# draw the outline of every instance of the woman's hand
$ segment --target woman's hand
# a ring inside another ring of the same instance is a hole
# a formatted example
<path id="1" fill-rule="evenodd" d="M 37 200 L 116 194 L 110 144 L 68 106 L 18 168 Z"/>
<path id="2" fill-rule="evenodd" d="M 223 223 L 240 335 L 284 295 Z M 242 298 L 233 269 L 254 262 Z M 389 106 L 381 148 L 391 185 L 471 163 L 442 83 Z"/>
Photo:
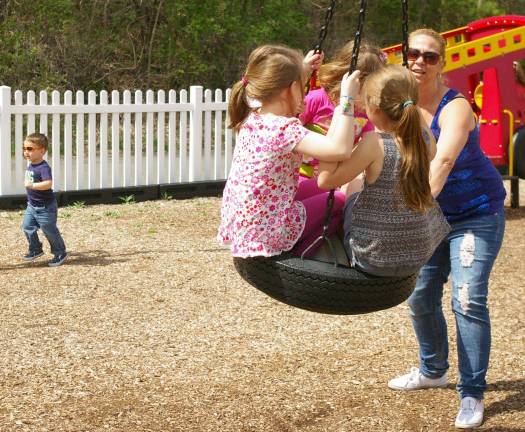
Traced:
<path id="1" fill-rule="evenodd" d="M 317 52 L 317 54 L 314 50 L 310 50 L 306 55 L 303 61 L 303 64 L 306 71 L 311 72 L 318 69 L 322 64 L 324 57 L 324 53 L 320 52 Z"/>
<path id="2" fill-rule="evenodd" d="M 359 93 L 360 89 L 360 84 L 359 80 L 360 72 L 361 71 L 357 70 L 351 74 L 347 73 L 343 76 L 341 83 L 341 97 L 348 96 L 355 99 Z"/>

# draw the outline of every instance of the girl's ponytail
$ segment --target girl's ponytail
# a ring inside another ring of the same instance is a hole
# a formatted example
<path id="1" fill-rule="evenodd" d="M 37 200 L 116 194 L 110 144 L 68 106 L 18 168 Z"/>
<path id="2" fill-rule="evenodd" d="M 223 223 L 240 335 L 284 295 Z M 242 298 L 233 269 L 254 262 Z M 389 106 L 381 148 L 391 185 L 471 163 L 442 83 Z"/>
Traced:
<path id="1" fill-rule="evenodd" d="M 296 81 L 302 82 L 303 70 L 303 56 L 299 51 L 280 45 L 263 45 L 253 50 L 248 59 L 246 70 L 242 79 L 233 85 L 228 106 L 228 113 L 230 121 L 229 127 L 238 131 L 253 109 L 248 102 L 252 100 L 254 104 L 259 104 L 269 100 L 277 95 Z"/>
<path id="2" fill-rule="evenodd" d="M 412 100 L 407 100 L 400 107 L 402 113 L 396 129 L 396 134 L 400 139 L 401 166 L 400 169 L 400 185 L 399 185 L 408 207 L 415 211 L 422 212 L 435 205 L 431 192 L 429 181 L 430 157 L 429 143 L 427 144 L 422 135 L 421 122 L 419 111 Z"/>
<path id="3" fill-rule="evenodd" d="M 230 121 L 229 127 L 237 131 L 249 114 L 251 109 L 248 104 L 247 100 L 246 89 L 247 81 L 244 79 L 234 84 L 231 91 L 228 106 L 228 113 Z"/>
<path id="4" fill-rule="evenodd" d="M 401 159 L 399 187 L 408 207 L 414 211 L 422 212 L 436 204 L 432 196 L 429 180 L 430 164 L 430 145 L 423 139 L 421 118 L 417 107 L 418 97 L 418 85 L 411 72 L 399 65 L 388 65 L 372 73 L 364 83 L 363 91 L 366 104 L 380 109 L 388 119 L 393 132 L 397 139 Z"/>

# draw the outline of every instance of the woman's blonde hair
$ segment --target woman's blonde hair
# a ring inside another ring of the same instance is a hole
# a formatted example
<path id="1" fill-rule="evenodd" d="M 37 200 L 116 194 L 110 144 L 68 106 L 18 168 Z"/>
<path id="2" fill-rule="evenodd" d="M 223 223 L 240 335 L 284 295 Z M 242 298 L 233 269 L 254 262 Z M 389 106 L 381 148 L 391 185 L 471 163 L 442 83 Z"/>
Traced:
<path id="1" fill-rule="evenodd" d="M 397 139 L 401 156 L 400 179 L 399 186 L 409 209 L 420 212 L 435 205 L 431 192 L 429 181 L 429 170 L 430 166 L 429 153 L 429 148 L 422 135 L 421 118 L 416 105 L 418 101 L 418 85 L 411 72 L 402 66 L 396 65 L 387 65 L 369 76 L 363 86 L 363 99 L 366 105 L 380 109 L 389 120 L 393 128 L 393 132 Z"/>
<path id="2" fill-rule="evenodd" d="M 318 73 L 320 85 L 324 88 L 332 101 L 336 104 L 338 103 L 340 94 L 340 83 L 345 73 L 349 71 L 354 44 L 354 42 L 350 41 L 340 48 L 329 62 L 321 66 Z M 361 41 L 360 48 L 356 67 L 361 73 L 360 78 L 361 84 L 370 73 L 384 66 L 386 62 L 386 58 L 381 49 L 365 41 Z"/>
<path id="3" fill-rule="evenodd" d="M 438 52 L 443 60 L 444 58 L 445 60 L 446 42 L 442 35 L 436 31 L 432 29 L 428 28 L 422 28 L 412 31 L 409 35 L 409 42 L 414 37 L 420 35 L 424 35 L 430 37 L 436 41 L 438 45 Z"/>
<path id="4" fill-rule="evenodd" d="M 229 100 L 228 111 L 230 122 L 229 127 L 238 130 L 253 108 L 249 106 L 248 98 L 256 100 L 263 103 L 271 99 L 294 82 L 299 81 L 302 88 L 303 72 L 303 56 L 300 51 L 281 45 L 264 45 L 253 50 L 248 59 L 248 64 L 242 79 L 233 85 Z"/>

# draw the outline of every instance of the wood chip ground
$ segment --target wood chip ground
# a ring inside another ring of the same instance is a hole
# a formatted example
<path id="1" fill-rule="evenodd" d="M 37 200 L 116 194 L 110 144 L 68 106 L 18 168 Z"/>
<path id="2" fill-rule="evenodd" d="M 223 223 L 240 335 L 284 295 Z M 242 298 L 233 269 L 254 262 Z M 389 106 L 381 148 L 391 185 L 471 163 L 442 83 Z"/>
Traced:
<path id="1" fill-rule="evenodd" d="M 453 383 L 444 389 L 402 393 L 387 389 L 387 380 L 417 364 L 417 348 L 406 303 L 387 311 L 361 316 L 328 316 L 297 310 L 276 302 L 244 283 L 235 272 L 229 252 L 219 247 L 214 239 L 219 219 L 220 198 L 173 200 L 119 205 L 73 206 L 60 209 L 59 225 L 71 254 L 67 264 L 57 268 L 47 267 L 48 255 L 28 265 L 20 259 L 27 246 L 20 227 L 22 211 L 0 212 L 0 431 L 72 432 L 111 431 L 140 432 L 197 431 L 232 432 L 451 431 L 459 402 Z M 515 211 L 507 207 L 507 226 L 504 244 L 492 274 L 490 292 L 493 340 L 483 431 L 525 431 L 525 207 Z M 451 383 L 457 380 L 455 330 L 448 290 L 444 300 L 449 329 Z"/>

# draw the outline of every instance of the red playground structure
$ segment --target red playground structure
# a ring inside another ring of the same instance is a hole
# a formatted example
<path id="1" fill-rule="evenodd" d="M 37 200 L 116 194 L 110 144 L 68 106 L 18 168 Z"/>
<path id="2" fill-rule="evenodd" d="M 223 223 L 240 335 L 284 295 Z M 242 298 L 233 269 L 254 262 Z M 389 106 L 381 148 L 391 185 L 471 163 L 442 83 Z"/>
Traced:
<path id="1" fill-rule="evenodd" d="M 441 33 L 447 43 L 444 76 L 449 85 L 459 90 L 470 100 L 474 110 L 478 116 L 482 149 L 504 176 L 511 181 L 511 207 L 519 207 L 519 178 L 525 179 L 525 16 L 511 16 L 490 17 L 478 20 L 463 27 Z M 402 63 L 401 44 L 384 49 L 390 63 Z"/>

